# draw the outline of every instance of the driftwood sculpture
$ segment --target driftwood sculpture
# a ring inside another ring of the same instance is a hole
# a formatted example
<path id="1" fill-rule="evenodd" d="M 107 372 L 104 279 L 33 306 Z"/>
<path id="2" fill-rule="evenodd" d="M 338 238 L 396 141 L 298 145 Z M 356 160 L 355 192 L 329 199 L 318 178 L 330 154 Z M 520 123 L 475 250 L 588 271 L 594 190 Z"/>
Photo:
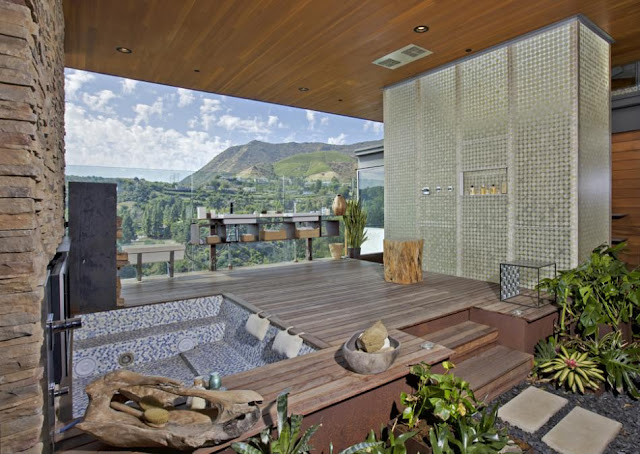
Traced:
<path id="1" fill-rule="evenodd" d="M 237 437 L 251 428 L 261 416 L 261 411 L 257 403 L 263 400 L 262 396 L 252 391 L 213 391 L 184 387 L 180 382 L 162 377 L 146 376 L 125 370 L 117 370 L 97 379 L 85 388 L 90 402 L 83 421 L 77 427 L 110 445 L 121 447 L 167 447 L 184 450 L 213 445 Z M 191 396 L 202 398 L 209 403 L 208 408 L 197 410 L 175 408 Z M 149 403 L 154 408 L 151 414 L 156 418 L 160 415 L 160 420 L 149 419 Z M 138 408 L 124 404 L 130 400 L 136 402 Z"/>

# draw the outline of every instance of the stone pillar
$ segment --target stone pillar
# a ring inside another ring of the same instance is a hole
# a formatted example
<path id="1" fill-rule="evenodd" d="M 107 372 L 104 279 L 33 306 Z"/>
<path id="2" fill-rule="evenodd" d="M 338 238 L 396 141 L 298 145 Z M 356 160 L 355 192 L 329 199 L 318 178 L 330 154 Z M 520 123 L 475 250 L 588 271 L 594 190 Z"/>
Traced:
<path id="1" fill-rule="evenodd" d="M 46 397 L 44 391 L 43 285 L 46 277 L 46 266 L 54 255 L 64 233 L 64 22 L 61 0 L 0 0 L 0 445 L 2 453 L 42 453 L 44 436 L 43 428 Z"/>

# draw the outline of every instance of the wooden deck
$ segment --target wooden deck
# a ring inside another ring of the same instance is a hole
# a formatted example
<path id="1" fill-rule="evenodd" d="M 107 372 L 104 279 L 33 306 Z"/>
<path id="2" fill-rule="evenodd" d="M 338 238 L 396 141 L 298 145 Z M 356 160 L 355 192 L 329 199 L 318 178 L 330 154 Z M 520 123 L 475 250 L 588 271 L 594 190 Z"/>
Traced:
<path id="1" fill-rule="evenodd" d="M 410 365 L 423 361 L 436 364 L 446 358 L 469 359 L 467 364 L 459 363 L 461 375 L 484 395 L 492 399 L 499 390 L 508 389 L 527 374 L 531 367 L 531 355 L 495 345 L 498 336 L 497 329 L 467 321 L 473 307 L 511 315 L 514 309 L 522 309 L 521 319 L 534 320 L 555 309 L 551 307 L 532 308 L 499 302 L 497 285 L 428 272 L 423 282 L 406 286 L 384 282 L 382 264 L 351 260 L 311 262 L 180 275 L 173 278 L 146 278 L 140 283 L 133 280 L 122 282 L 126 306 L 148 304 L 220 294 L 228 295 L 253 311 L 266 311 L 279 326 L 293 326 L 322 349 L 316 352 L 225 377 L 223 381 L 229 389 L 253 389 L 264 397 L 262 420 L 241 438 L 253 435 L 274 421 L 276 395 L 284 389 L 290 389 L 290 412 L 307 415 L 325 424 L 338 421 L 331 413 L 339 407 L 349 414 L 339 424 L 351 419 L 351 413 L 360 409 L 348 405 L 374 405 L 362 417 L 378 418 L 376 425 L 388 418 L 388 410 L 383 407 L 383 415 L 375 414 L 381 407 L 372 403 L 399 397 L 398 383 L 403 385 Z M 346 368 L 340 350 L 342 343 L 357 330 L 369 326 L 380 318 L 388 326 L 390 334 L 402 342 L 401 354 L 390 369 L 379 375 L 367 376 L 355 374 Z M 82 454 L 97 452 L 133 452 L 111 448 L 72 428 L 59 445 L 60 452 Z M 226 448 L 228 444 L 198 450 L 197 454 L 207 454 Z M 420 347 L 426 340 L 433 340 L 437 344 L 431 351 Z M 328 435 L 345 430 L 343 425 L 324 432 Z M 354 419 L 352 424 L 357 427 L 362 421 Z M 157 452 L 138 448 L 135 452 Z M 405 332 L 398 329 L 414 327 Z M 422 334 L 410 334 L 411 330 Z"/>
<path id="2" fill-rule="evenodd" d="M 399 329 L 468 309 L 483 304 L 499 302 L 497 285 L 485 282 L 426 272 L 423 282 L 411 285 L 390 284 L 384 281 L 382 264 L 346 259 L 340 261 L 324 260 L 274 266 L 243 268 L 231 270 L 182 275 L 174 278 L 144 278 L 143 282 L 123 281 L 122 293 L 127 306 L 170 301 L 224 293 L 233 295 L 270 314 L 278 317 L 286 325 L 314 336 L 331 345 L 340 345 L 356 330 L 367 327 L 381 319 L 387 327 Z"/>

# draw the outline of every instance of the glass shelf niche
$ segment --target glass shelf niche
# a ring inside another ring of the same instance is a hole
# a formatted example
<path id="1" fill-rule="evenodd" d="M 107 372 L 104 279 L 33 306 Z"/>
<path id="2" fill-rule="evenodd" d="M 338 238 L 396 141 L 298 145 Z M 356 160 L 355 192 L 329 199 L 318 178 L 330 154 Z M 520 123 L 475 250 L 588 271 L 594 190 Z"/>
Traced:
<path id="1" fill-rule="evenodd" d="M 477 197 L 506 196 L 508 193 L 508 167 L 493 168 L 462 171 L 460 174 L 460 188 L 462 196 Z"/>

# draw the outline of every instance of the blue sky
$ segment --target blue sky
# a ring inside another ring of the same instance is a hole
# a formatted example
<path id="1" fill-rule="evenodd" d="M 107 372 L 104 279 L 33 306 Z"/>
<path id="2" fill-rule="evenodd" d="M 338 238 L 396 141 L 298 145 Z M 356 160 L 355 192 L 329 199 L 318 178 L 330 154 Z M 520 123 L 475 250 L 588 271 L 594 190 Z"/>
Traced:
<path id="1" fill-rule="evenodd" d="M 345 144 L 381 139 L 383 135 L 382 124 L 324 113 L 148 83 L 71 69 L 66 69 L 65 74 L 66 104 L 65 124 L 66 159 L 67 165 L 81 165 L 182 170 L 196 170 L 230 146 L 260 140 L 273 143 L 290 142 L 318 142 Z"/>

